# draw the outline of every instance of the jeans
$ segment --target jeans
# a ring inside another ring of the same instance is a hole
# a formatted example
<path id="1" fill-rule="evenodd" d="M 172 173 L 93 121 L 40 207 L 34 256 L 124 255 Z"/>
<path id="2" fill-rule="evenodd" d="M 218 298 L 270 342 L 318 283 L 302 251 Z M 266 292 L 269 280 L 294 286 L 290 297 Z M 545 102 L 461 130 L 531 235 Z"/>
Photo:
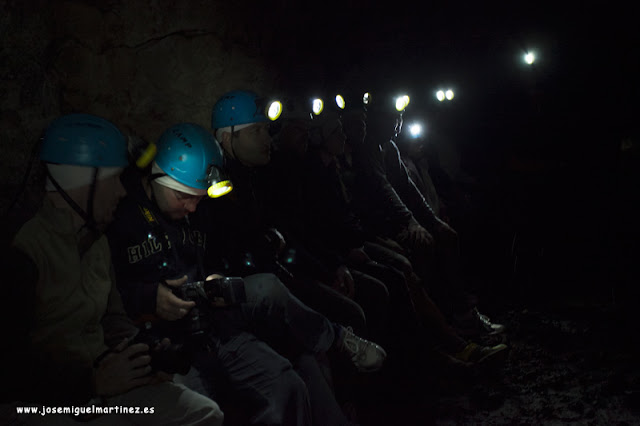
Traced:
<path id="1" fill-rule="evenodd" d="M 209 350 L 197 352 L 194 358 L 194 366 L 200 371 L 208 391 L 216 394 L 222 400 L 240 404 L 250 411 L 249 424 L 274 425 L 348 424 L 329 386 L 321 372 L 314 355 L 328 350 L 333 344 L 335 336 L 335 326 L 325 317 L 309 308 L 292 295 L 274 274 L 257 274 L 244 278 L 247 302 L 234 309 L 220 310 L 216 317 L 217 331 L 209 336 Z M 223 388 L 228 386 L 232 392 L 222 396 L 218 390 L 221 384 Z M 296 353 L 291 358 L 296 367 L 280 353 Z"/>

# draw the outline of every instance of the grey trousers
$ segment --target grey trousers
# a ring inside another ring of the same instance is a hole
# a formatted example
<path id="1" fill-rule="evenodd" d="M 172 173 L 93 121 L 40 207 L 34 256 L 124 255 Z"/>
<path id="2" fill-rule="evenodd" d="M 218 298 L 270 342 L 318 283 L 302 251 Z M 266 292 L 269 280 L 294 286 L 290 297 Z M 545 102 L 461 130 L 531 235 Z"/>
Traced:
<path id="1" fill-rule="evenodd" d="M 217 396 L 229 389 L 231 393 L 221 398 L 237 406 L 246 407 L 248 423 L 258 425 L 339 425 L 348 424 L 329 386 L 321 372 L 314 355 L 326 351 L 332 346 L 335 336 L 334 325 L 323 316 L 309 308 L 292 295 L 274 274 L 257 274 L 244 278 L 247 300 L 241 307 L 217 318 L 216 322 L 226 321 L 230 328 L 211 336 L 210 352 L 198 352 L 194 358 L 194 365 L 199 371 L 209 392 Z M 295 357 L 291 357 L 300 375 L 289 360 L 276 351 L 274 347 L 286 349 L 292 346 L 298 348 Z"/>

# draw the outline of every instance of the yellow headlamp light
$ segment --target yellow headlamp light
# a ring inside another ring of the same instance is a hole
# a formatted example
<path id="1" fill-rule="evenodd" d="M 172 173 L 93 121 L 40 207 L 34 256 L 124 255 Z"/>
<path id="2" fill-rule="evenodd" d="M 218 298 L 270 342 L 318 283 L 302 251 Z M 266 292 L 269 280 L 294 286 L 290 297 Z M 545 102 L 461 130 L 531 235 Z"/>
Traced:
<path id="1" fill-rule="evenodd" d="M 398 112 L 402 112 L 408 105 L 410 101 L 410 99 L 408 95 L 404 95 L 397 98 L 396 99 L 396 109 Z"/>
<path id="2" fill-rule="evenodd" d="M 230 180 L 224 180 L 211 185 L 207 190 L 207 193 L 210 198 L 218 198 L 232 191 L 233 186 Z"/>
<path id="3" fill-rule="evenodd" d="M 318 98 L 314 98 L 312 102 L 312 110 L 313 114 L 317 116 L 318 115 L 322 112 L 324 107 L 324 103 L 322 99 Z"/>
<path id="4" fill-rule="evenodd" d="M 209 186 L 207 189 L 207 193 L 210 198 L 218 198 L 232 191 L 233 185 L 231 181 L 227 178 L 225 173 L 221 169 L 214 165 L 210 165 L 207 175 L 207 182 Z"/>
<path id="5" fill-rule="evenodd" d="M 136 160 L 136 166 L 141 169 L 143 169 L 149 165 L 154 158 L 157 152 L 157 147 L 154 143 L 150 143 Z"/>
<path id="6" fill-rule="evenodd" d="M 275 100 L 275 101 L 270 102 L 266 109 L 265 114 L 271 121 L 274 121 L 278 119 L 282 113 L 283 109 L 283 104 L 279 101 Z"/>

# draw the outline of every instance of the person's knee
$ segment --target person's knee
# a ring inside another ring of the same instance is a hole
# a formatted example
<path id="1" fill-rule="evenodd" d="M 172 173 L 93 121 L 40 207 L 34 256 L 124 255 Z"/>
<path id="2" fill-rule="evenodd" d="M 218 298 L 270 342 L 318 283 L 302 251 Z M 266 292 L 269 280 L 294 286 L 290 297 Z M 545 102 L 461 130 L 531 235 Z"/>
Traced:
<path id="1" fill-rule="evenodd" d="M 406 276 L 412 274 L 413 272 L 413 267 L 409 259 L 404 256 L 400 255 L 399 254 L 396 258 L 396 263 L 395 267 Z"/>
<path id="2" fill-rule="evenodd" d="M 216 402 L 207 398 L 209 400 L 199 403 L 197 409 L 192 409 L 180 419 L 181 424 L 185 424 L 201 426 L 221 426 L 224 422 L 224 413 Z"/>
<path id="3" fill-rule="evenodd" d="M 404 272 L 397 269 L 393 267 L 384 265 L 382 269 L 383 279 L 387 286 L 391 286 L 392 285 L 397 288 L 406 287 L 406 275 Z"/>
<path id="4" fill-rule="evenodd" d="M 345 322 L 342 324 L 346 326 L 351 326 L 356 333 L 364 334 L 366 330 L 366 316 L 361 306 L 357 303 L 351 299 L 347 299 L 344 304 L 344 311 L 348 313 L 345 317 Z"/>
<path id="5" fill-rule="evenodd" d="M 307 387 L 303 380 L 292 368 L 281 373 L 271 389 L 269 398 L 264 401 L 269 403 L 260 413 L 255 416 L 253 420 L 261 424 L 307 424 L 300 419 L 308 419 L 310 415 L 310 401 Z"/>
<path id="6" fill-rule="evenodd" d="M 210 403 L 207 407 L 203 407 L 204 413 L 202 421 L 197 424 L 205 425 L 218 426 L 222 426 L 224 422 L 224 413 L 216 402 L 210 399 Z"/>
<path id="7" fill-rule="evenodd" d="M 265 302 L 272 304 L 282 305 L 286 303 L 290 295 L 289 291 L 286 286 L 282 283 L 276 275 L 268 273 L 262 273 L 249 276 L 244 279 L 245 283 L 245 287 L 248 299 L 253 299 L 256 303 Z"/>
<path id="8" fill-rule="evenodd" d="M 293 395 L 295 394 L 302 393 L 303 395 L 308 393 L 306 385 L 302 378 L 298 374 L 295 370 L 291 369 L 283 373 L 280 377 L 280 379 L 284 385 L 284 387 L 289 395 Z"/>
<path id="9" fill-rule="evenodd" d="M 386 305 L 389 301 L 389 291 L 385 284 L 380 280 L 369 275 L 356 270 L 355 272 L 352 272 L 356 285 L 356 293 L 360 292 L 360 296 L 359 301 L 363 298 L 372 302 L 376 302 L 381 305 Z"/>

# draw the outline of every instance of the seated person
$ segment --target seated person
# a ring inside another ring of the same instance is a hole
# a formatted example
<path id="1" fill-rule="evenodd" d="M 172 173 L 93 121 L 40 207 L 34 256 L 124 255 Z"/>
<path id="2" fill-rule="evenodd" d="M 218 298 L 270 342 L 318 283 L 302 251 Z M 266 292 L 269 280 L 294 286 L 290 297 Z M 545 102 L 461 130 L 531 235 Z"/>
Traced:
<path id="1" fill-rule="evenodd" d="M 126 140 L 120 131 L 106 119 L 86 114 L 70 114 L 57 119 L 47 129 L 42 140 L 40 157 L 46 164 L 47 177 L 46 192 L 42 207 L 19 231 L 13 241 L 13 249 L 3 270 L 16 272 L 11 281 L 3 281 L 3 324 L 10 324 L 3 338 L 2 401 L 21 401 L 20 405 L 39 403 L 58 406 L 149 407 L 155 411 L 149 415 L 110 415 L 94 419 L 84 416 L 83 420 L 105 424 L 157 424 L 222 425 L 223 413 L 214 401 L 171 381 L 167 375 L 151 369 L 148 352 L 151 348 L 144 343 L 131 343 L 138 330 L 127 317 L 112 278 L 110 254 L 107 240 L 101 233 L 112 219 L 117 203 L 126 193 L 118 177 L 128 162 Z M 29 424 L 76 424 L 77 416 L 53 415 L 33 415 L 23 418 Z"/>
<path id="2" fill-rule="evenodd" d="M 458 237 L 456 232 L 436 215 L 411 179 L 394 140 L 382 137 L 380 128 L 365 137 L 364 132 L 353 132 L 359 136 L 348 139 L 351 146 L 356 178 L 354 182 L 362 196 L 356 202 L 362 218 L 378 234 L 399 243 L 407 254 L 419 275 L 444 313 L 453 320 L 465 318 L 465 331 L 472 335 L 474 329 L 480 329 L 484 332 L 499 333 L 506 329 L 503 325 L 493 323 L 476 309 L 477 298 L 468 292 L 459 267 L 458 256 Z M 350 128 L 366 125 L 364 118 L 351 117 Z M 402 117 L 396 119 L 395 138 L 402 133 Z M 380 126 L 383 120 L 374 120 Z"/>
<path id="3" fill-rule="evenodd" d="M 301 170 L 293 167 L 283 174 L 274 176 L 275 167 L 272 163 L 272 142 L 270 121 L 259 106 L 261 100 L 255 93 L 243 90 L 236 90 L 225 94 L 214 104 L 212 116 L 212 127 L 224 151 L 226 168 L 234 185 L 234 191 L 218 203 L 207 200 L 202 203 L 205 209 L 210 208 L 225 216 L 233 233 L 226 239 L 225 248 L 231 269 L 250 272 L 275 272 L 296 296 L 309 306 L 336 322 L 352 326 L 359 334 L 366 333 L 369 337 L 372 330 L 376 329 L 372 319 L 365 318 L 363 307 L 341 293 L 353 291 L 353 279 L 347 268 L 339 267 L 328 268 L 289 232 L 295 221 L 296 211 L 282 211 L 292 204 L 287 198 L 296 199 L 296 187 Z M 370 311 L 383 312 L 389 300 L 383 286 L 376 286 L 369 293 Z M 284 126 L 281 139 L 285 144 L 287 138 L 296 138 L 295 132 L 288 132 L 293 128 Z M 290 189 L 290 193 L 285 198 L 276 196 Z M 274 159 L 281 159 L 280 153 L 274 153 Z"/>
<path id="4" fill-rule="evenodd" d="M 274 274 L 258 274 L 244 277 L 245 300 L 233 301 L 198 297 L 190 298 L 179 292 L 189 283 L 222 278 L 225 267 L 205 262 L 205 251 L 218 249 L 215 229 L 229 230 L 224 216 L 197 216 L 197 205 L 207 195 L 224 195 L 233 185 L 224 178 L 222 149 L 209 132 L 196 124 L 182 123 L 168 128 L 160 137 L 150 175 L 144 175 L 131 168 L 122 179 L 128 194 L 118 207 L 115 220 L 108 231 L 117 280 L 127 312 L 135 318 L 154 316 L 158 319 L 153 326 L 166 331 L 177 341 L 182 341 L 192 351 L 191 360 L 209 386 L 215 391 L 216 378 L 223 377 L 233 392 L 227 396 L 243 403 L 252 424 L 311 424 L 345 424 L 346 420 L 319 370 L 314 357 L 331 349 L 348 355 L 356 368 L 362 371 L 375 371 L 381 367 L 387 353 L 378 345 L 360 338 L 344 327 L 334 324 L 296 299 Z M 281 352 L 289 354 L 296 367 L 305 367 L 299 376 L 289 361 L 257 337 L 264 337 Z"/>
<path id="5" fill-rule="evenodd" d="M 372 243 L 364 244 L 369 236 L 361 229 L 359 217 L 351 209 L 351 195 L 344 183 L 342 169 L 337 156 L 344 154 L 345 139 L 341 121 L 337 115 L 326 112 L 312 123 L 310 148 L 305 163 L 306 174 L 301 180 L 303 184 L 301 214 L 304 225 L 298 227 L 305 230 L 305 241 L 310 240 L 309 245 L 322 252 L 327 252 L 345 261 L 353 271 L 363 271 L 383 281 L 391 296 L 391 329 L 398 345 L 410 345 L 409 350 L 419 354 L 418 347 L 426 349 L 437 347 L 445 353 L 465 361 L 477 362 L 504 356 L 507 346 L 502 344 L 491 347 L 483 347 L 464 340 L 447 324 L 442 314 L 423 288 L 415 283 L 410 274 L 406 277 L 387 262 L 386 255 L 380 256 L 379 251 L 385 248 Z M 410 263 L 405 257 L 404 262 Z"/>

